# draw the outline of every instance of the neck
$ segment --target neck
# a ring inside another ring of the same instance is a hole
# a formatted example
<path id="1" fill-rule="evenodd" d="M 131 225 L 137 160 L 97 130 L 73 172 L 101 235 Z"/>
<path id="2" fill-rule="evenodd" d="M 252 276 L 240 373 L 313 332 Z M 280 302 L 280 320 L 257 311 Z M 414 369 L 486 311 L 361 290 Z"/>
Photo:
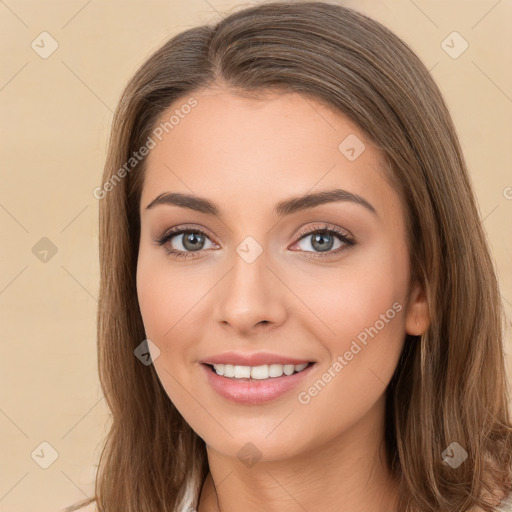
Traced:
<path id="1" fill-rule="evenodd" d="M 383 439 L 384 425 L 384 405 L 382 400 L 366 417 L 336 438 L 285 460 L 261 460 L 249 468 L 236 459 L 227 457 L 208 446 L 207 451 L 210 470 L 201 493 L 198 512 L 258 512 L 262 510 L 270 512 L 296 512 L 301 509 L 310 512 L 333 510 L 344 512 L 392 512 L 396 510 L 396 500 L 398 493 L 398 485 L 388 469 Z"/>

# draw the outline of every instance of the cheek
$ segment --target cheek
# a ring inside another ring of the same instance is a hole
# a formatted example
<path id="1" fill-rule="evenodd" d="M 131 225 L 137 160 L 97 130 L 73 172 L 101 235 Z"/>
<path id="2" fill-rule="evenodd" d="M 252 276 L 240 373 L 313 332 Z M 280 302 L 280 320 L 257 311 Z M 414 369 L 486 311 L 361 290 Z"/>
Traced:
<path id="1" fill-rule="evenodd" d="M 191 406 L 190 397 L 191 385 L 189 377 L 190 368 L 186 365 L 190 358 L 189 340 L 193 335 L 194 323 L 193 304 L 197 303 L 199 290 L 187 284 L 186 273 L 181 273 L 153 255 L 149 258 L 142 249 L 139 257 L 137 271 L 137 289 L 139 305 L 145 329 L 146 337 L 156 344 L 160 352 L 158 357 L 152 362 L 155 370 L 169 398 L 184 417 L 193 424 L 197 423 L 196 415 L 201 414 Z"/>
<path id="2" fill-rule="evenodd" d="M 349 429 L 369 413 L 382 398 L 396 368 L 403 346 L 405 335 L 403 298 L 396 281 L 381 273 L 369 271 L 360 274 L 352 269 L 350 273 L 329 289 L 330 300 L 324 298 L 325 308 L 321 310 L 322 318 L 331 328 L 334 333 L 324 330 L 323 336 L 319 340 L 329 355 L 322 363 L 314 378 L 298 390 L 297 401 L 301 403 L 304 421 L 313 424 L 328 437 L 342 430 Z"/>
<path id="3" fill-rule="evenodd" d="M 172 326 L 176 316 L 176 306 L 186 299 L 187 291 L 180 279 L 180 273 L 170 266 L 163 249 L 144 246 L 140 246 L 138 258 L 136 280 L 139 305 L 148 337 L 161 338 Z"/>
<path id="4" fill-rule="evenodd" d="M 366 331 L 377 324 L 380 337 L 401 340 L 404 329 L 403 314 L 409 277 L 408 273 L 407 252 L 403 245 L 390 242 L 384 237 L 372 247 L 362 249 L 357 253 L 352 254 L 343 261 L 336 270 L 330 269 L 310 275 L 302 274 L 300 279 L 293 279 L 297 295 L 307 298 L 307 305 L 314 314 L 306 316 L 319 326 L 317 331 L 331 352 L 343 350 L 359 335 L 363 338 Z M 319 318 L 323 326 L 318 323 Z"/>
<path id="5" fill-rule="evenodd" d="M 147 337 L 153 341 L 159 348 L 163 357 L 159 359 L 159 363 L 166 359 L 166 364 L 178 369 L 183 368 L 182 362 L 191 360 L 193 347 L 190 343 L 190 339 L 199 339 L 199 329 L 206 323 L 201 304 L 213 284 L 204 279 L 194 279 L 189 268 L 181 271 L 179 265 L 169 262 L 165 254 L 150 253 L 142 249 L 139 255 L 137 271 L 137 289 L 139 305 Z"/>
<path id="6" fill-rule="evenodd" d="M 137 290 L 139 306 L 144 324 L 146 336 L 156 344 L 163 355 L 169 349 L 164 341 L 173 331 L 173 326 L 176 322 L 177 307 L 179 302 L 183 303 L 186 290 L 177 281 L 177 276 L 173 274 L 159 261 L 159 257 L 144 249 L 140 249 L 137 268 Z"/>
<path id="7" fill-rule="evenodd" d="M 362 413 L 374 403 L 384 391 L 395 370 L 402 350 L 405 337 L 405 300 L 409 279 L 406 249 L 402 246 L 384 243 L 380 246 L 361 254 L 359 258 L 353 258 L 350 264 L 341 266 L 338 272 L 318 276 L 303 283 L 304 287 L 299 293 L 308 293 L 308 304 L 320 317 L 324 326 L 318 329 L 318 319 L 312 316 L 308 329 L 316 332 L 319 340 L 329 354 L 320 371 L 320 384 L 304 397 L 304 402 L 319 395 L 315 406 L 329 408 L 329 397 L 343 400 L 345 413 L 353 409 Z M 322 392 L 324 383 L 331 391 Z"/>
<path id="8" fill-rule="evenodd" d="M 166 298 L 163 294 L 163 289 L 162 285 L 163 277 L 145 256 L 144 251 L 140 251 L 138 260 L 136 280 L 138 300 L 146 334 L 148 338 L 152 339 L 159 330 L 158 325 L 162 322 L 163 318 L 161 312 L 166 306 L 165 302 Z"/>

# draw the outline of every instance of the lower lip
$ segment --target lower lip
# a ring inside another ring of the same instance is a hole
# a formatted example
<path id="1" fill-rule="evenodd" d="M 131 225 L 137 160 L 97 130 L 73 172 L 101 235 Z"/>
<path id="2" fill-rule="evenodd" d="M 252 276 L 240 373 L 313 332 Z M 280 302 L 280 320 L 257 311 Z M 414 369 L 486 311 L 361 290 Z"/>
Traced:
<path id="1" fill-rule="evenodd" d="M 255 379 L 238 379 L 221 376 L 211 369 L 211 367 L 205 364 L 200 364 L 206 374 L 207 379 L 212 388 L 221 396 L 231 401 L 241 404 L 256 405 L 272 401 L 280 397 L 297 386 L 303 381 L 316 364 L 313 363 L 300 372 L 287 376 L 275 377 L 261 380 Z"/>

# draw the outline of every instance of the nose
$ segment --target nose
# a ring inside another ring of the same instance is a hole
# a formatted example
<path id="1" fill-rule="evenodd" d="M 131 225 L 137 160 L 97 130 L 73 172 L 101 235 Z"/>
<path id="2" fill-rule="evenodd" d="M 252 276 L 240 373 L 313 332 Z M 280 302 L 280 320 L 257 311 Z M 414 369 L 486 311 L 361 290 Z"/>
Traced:
<path id="1" fill-rule="evenodd" d="M 215 301 L 216 306 L 215 315 L 215 320 L 222 328 L 234 331 L 234 335 L 246 336 L 261 330 L 272 330 L 283 324 L 287 316 L 286 299 L 286 288 L 276 275 L 277 271 L 269 266 L 269 261 L 264 252 L 254 261 L 249 263 L 236 253 L 233 262 L 233 266 L 217 287 Z"/>

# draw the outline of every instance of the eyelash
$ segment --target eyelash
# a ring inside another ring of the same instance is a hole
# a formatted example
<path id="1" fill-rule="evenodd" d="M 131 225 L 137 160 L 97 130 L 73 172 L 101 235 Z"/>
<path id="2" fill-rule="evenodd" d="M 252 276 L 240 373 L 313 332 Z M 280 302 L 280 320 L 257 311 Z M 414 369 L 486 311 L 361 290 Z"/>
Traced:
<path id="1" fill-rule="evenodd" d="M 333 252 L 329 251 L 325 253 L 314 253 L 316 258 L 325 258 L 337 254 L 343 250 L 352 247 L 356 244 L 355 240 L 340 229 L 332 226 L 324 225 L 311 230 L 303 230 L 298 233 L 298 238 L 296 243 L 308 236 L 316 234 L 321 234 L 336 235 L 340 241 L 344 243 L 345 247 L 339 248 Z M 198 233 L 208 238 L 209 234 L 197 227 L 180 227 L 172 228 L 154 241 L 157 245 L 162 247 L 174 237 L 186 233 Z M 194 254 L 202 251 L 188 252 L 172 249 L 165 247 L 167 254 L 179 258 L 198 257 Z M 311 251 L 303 251 L 306 252 L 313 252 Z"/>

